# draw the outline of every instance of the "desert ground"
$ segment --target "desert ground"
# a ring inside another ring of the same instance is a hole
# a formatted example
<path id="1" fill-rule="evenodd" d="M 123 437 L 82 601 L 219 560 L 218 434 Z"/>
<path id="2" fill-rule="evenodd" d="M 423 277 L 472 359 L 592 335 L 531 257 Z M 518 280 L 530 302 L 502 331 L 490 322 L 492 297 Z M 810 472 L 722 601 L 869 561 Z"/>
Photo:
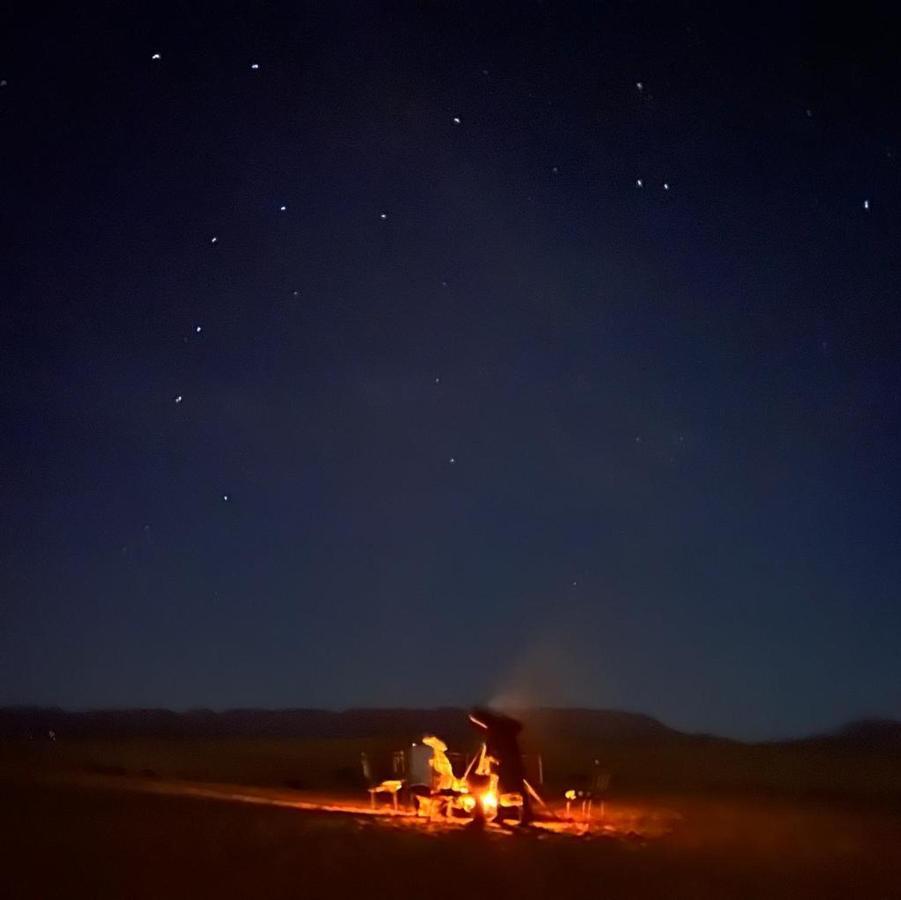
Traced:
<path id="1" fill-rule="evenodd" d="M 0 878 L 0 896 L 13 898 L 336 897 L 426 897 L 789 898 L 901 898 L 901 812 L 892 798 L 881 801 L 870 792 L 828 797 L 781 790 L 711 789 L 611 792 L 602 821 L 588 834 L 560 834 L 540 829 L 490 828 L 483 833 L 391 815 L 372 815 L 366 793 L 341 782 L 352 774 L 341 762 L 359 752 L 356 743 L 341 750 L 329 742 L 245 741 L 106 741 L 0 746 L 0 836 L 4 850 Z M 341 812 L 321 810 L 331 802 L 345 807 Z"/>

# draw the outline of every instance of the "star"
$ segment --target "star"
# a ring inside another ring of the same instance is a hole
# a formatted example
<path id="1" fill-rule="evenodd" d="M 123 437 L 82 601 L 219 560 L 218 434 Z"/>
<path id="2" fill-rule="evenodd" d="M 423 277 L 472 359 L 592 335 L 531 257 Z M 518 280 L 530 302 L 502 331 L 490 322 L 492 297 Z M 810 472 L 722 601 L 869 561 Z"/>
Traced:
<path id="1" fill-rule="evenodd" d="M 461 124 L 461 120 L 460 118 L 455 116 L 452 120 L 454 125 L 459 125 Z"/>
<path id="2" fill-rule="evenodd" d="M 387 214 L 383 212 L 382 214 L 381 212 L 379 218 L 382 220 L 386 220 L 387 218 Z"/>
<path id="3" fill-rule="evenodd" d="M 641 92 L 644 90 L 644 86 L 643 82 L 639 81 L 634 84 L 639 92 Z"/>
<path id="4" fill-rule="evenodd" d="M 435 377 L 434 382 L 436 385 L 440 383 L 440 377 Z"/>
<path id="5" fill-rule="evenodd" d="M 218 242 L 218 238 L 217 236 L 213 236 L 211 239 L 211 244 L 214 244 Z"/>
<path id="6" fill-rule="evenodd" d="M 0 87 L 5 87 L 8 85 L 8 81 L 5 79 L 0 79 Z"/>
<path id="7" fill-rule="evenodd" d="M 639 179 L 636 179 L 636 187 L 641 188 L 643 187 L 643 181 L 641 178 L 637 178 Z"/>
<path id="8" fill-rule="evenodd" d="M 449 464 L 454 465 L 456 461 L 454 457 L 450 457 L 449 460 Z"/>
<path id="9" fill-rule="evenodd" d="M 154 60 L 161 60 L 161 53 L 157 52 L 153 54 L 152 55 L 151 59 Z"/>
<path id="10" fill-rule="evenodd" d="M 202 330 L 202 326 L 198 326 L 200 325 L 197 326 L 196 325 L 194 330 L 196 334 L 200 334 Z"/>
<path id="11" fill-rule="evenodd" d="M 183 400 L 183 396 L 179 394 L 174 399 L 175 404 L 181 404 Z"/>
<path id="12" fill-rule="evenodd" d="M 257 70 L 260 68 L 258 63 L 252 63 L 250 67 L 253 70 Z"/>
<path id="13" fill-rule="evenodd" d="M 229 502 L 230 497 L 229 496 L 228 494 L 223 494 L 222 498 L 224 502 Z"/>
<path id="14" fill-rule="evenodd" d="M 294 290 L 293 292 L 293 296 L 296 297 L 298 297 L 300 293 L 298 290 Z"/>
<path id="15" fill-rule="evenodd" d="M 280 211 L 284 212 L 287 208 L 286 205 L 281 205 L 280 207 Z"/>
<path id="16" fill-rule="evenodd" d="M 664 182 L 663 185 L 663 189 L 666 191 L 670 190 L 669 189 L 669 184 L 666 182 Z"/>
<path id="17" fill-rule="evenodd" d="M 870 206 L 870 201 L 867 199 L 863 201 L 863 207 L 865 210 L 869 210 Z"/>
<path id="18" fill-rule="evenodd" d="M 553 166 L 552 169 L 552 173 L 556 175 L 557 174 L 559 174 L 559 170 L 557 166 Z"/>

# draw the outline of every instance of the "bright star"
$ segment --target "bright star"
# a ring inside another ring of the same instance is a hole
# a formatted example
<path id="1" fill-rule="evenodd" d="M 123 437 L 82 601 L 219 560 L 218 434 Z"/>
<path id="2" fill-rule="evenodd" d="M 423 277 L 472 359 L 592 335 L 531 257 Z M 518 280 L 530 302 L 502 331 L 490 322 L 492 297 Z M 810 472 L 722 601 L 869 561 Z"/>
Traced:
<path id="1" fill-rule="evenodd" d="M 160 60 L 161 58 L 161 54 L 157 52 L 152 55 L 152 60 Z"/>
<path id="2" fill-rule="evenodd" d="M 460 125 L 462 120 L 458 117 L 453 117 L 453 120 L 452 120 L 455 125 Z"/>
<path id="3" fill-rule="evenodd" d="M 174 403 L 178 404 L 182 403 L 183 399 L 183 396 L 179 394 L 174 399 Z"/>

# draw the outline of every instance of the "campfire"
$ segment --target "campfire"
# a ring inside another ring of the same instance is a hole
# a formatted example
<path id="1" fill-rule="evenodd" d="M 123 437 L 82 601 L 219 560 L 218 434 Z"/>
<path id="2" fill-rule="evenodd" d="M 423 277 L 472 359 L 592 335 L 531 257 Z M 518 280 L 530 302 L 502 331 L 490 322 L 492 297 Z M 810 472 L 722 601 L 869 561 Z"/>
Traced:
<path id="1" fill-rule="evenodd" d="M 436 735 L 427 735 L 404 751 L 395 754 L 395 775 L 401 776 L 375 783 L 369 788 L 371 808 L 375 810 L 378 797 L 390 799 L 393 811 L 398 812 L 400 803 L 408 813 L 429 822 L 468 822 L 478 827 L 493 823 L 515 822 L 523 825 L 561 823 L 572 820 L 571 803 L 576 794 L 567 791 L 566 818 L 562 819 L 553 812 L 527 777 L 518 738 L 522 726 L 514 719 L 490 710 L 473 710 L 469 719 L 482 738 L 478 751 L 467 760 L 451 753 L 446 742 Z M 591 818 L 591 804 L 582 803 L 580 818 L 584 824 Z M 451 755 L 456 758 L 459 768 L 455 771 Z"/>
<path id="2" fill-rule="evenodd" d="M 461 778 L 456 776 L 447 753 L 447 745 L 437 736 L 425 736 L 422 743 L 433 750 L 429 763 L 434 774 L 428 793 L 421 791 L 414 794 L 418 815 L 433 819 L 439 816 L 452 817 L 459 812 L 476 820 L 493 821 L 502 811 L 512 809 L 521 810 L 523 805 L 522 795 L 517 792 L 499 793 L 498 786 L 499 776 L 496 770 L 498 760 L 488 754 L 487 744 L 483 743 L 478 754 L 473 757 Z"/>

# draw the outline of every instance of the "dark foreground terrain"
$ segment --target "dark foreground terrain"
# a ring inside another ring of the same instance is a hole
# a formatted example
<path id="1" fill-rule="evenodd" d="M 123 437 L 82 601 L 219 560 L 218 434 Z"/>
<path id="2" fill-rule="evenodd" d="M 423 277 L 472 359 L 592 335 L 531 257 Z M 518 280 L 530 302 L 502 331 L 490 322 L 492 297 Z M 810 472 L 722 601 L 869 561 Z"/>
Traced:
<path id="1" fill-rule="evenodd" d="M 529 722 L 526 750 L 544 755 L 544 795 L 559 807 L 564 792 L 599 765 L 612 774 L 603 823 L 591 836 L 493 829 L 483 833 L 370 813 L 359 760 L 364 752 L 377 768 L 389 764 L 394 750 L 432 730 L 447 736 L 454 749 L 474 750 L 465 713 L 442 710 L 335 714 L 299 712 L 176 715 L 164 712 L 68 714 L 51 711 L 15 711 L 0 719 L 0 897 L 79 900 L 201 898 L 513 898 L 602 898 L 630 900 L 829 898 L 873 900 L 901 899 L 901 751 L 896 723 L 858 726 L 824 738 L 762 746 L 680 734 L 643 717 L 587 711 L 552 712 Z M 340 805 L 344 812 L 322 811 L 322 804 Z"/>
<path id="2" fill-rule="evenodd" d="M 0 835 L 3 847 L 0 896 L 14 898 L 99 898 L 465 897 L 748 898 L 901 898 L 901 820 L 896 812 L 773 800 L 693 798 L 675 802 L 682 819 L 668 835 L 585 838 L 548 834 L 431 830 L 394 820 L 147 792 L 125 778 L 91 786 L 74 782 L 0 781 Z"/>

